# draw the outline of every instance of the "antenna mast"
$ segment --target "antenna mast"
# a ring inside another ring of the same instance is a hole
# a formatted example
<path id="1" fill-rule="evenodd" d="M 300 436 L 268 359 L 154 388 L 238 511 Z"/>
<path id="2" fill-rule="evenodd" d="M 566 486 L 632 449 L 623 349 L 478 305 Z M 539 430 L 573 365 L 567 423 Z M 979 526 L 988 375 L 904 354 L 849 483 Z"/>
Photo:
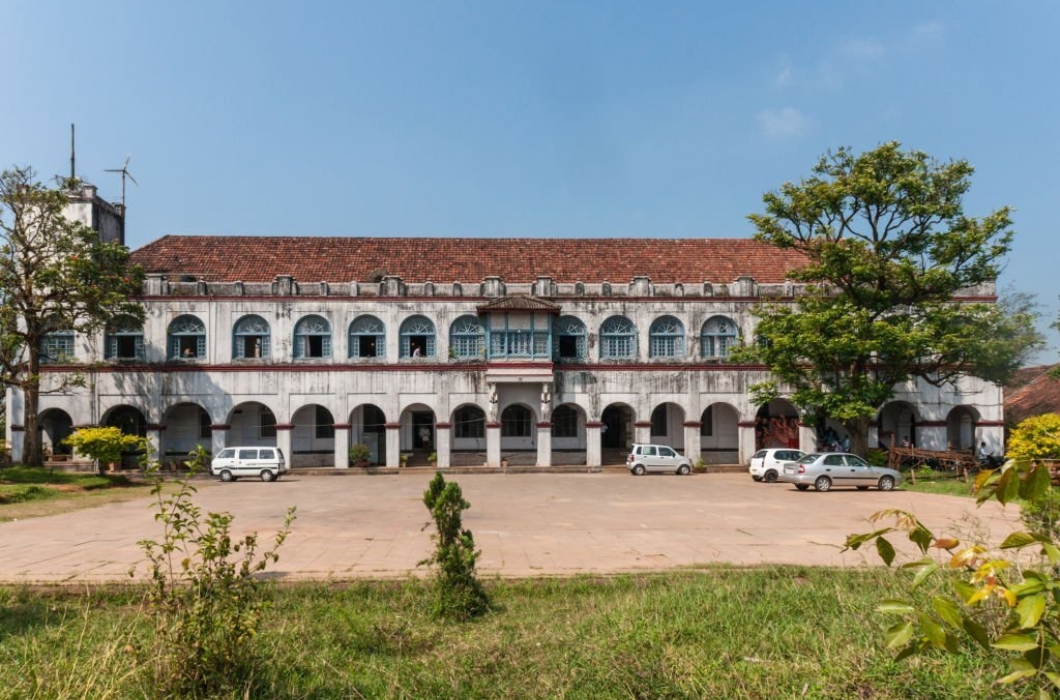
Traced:
<path id="1" fill-rule="evenodd" d="M 70 169 L 70 177 L 71 181 L 75 179 L 75 126 L 72 122 L 71 127 L 71 146 Z"/>

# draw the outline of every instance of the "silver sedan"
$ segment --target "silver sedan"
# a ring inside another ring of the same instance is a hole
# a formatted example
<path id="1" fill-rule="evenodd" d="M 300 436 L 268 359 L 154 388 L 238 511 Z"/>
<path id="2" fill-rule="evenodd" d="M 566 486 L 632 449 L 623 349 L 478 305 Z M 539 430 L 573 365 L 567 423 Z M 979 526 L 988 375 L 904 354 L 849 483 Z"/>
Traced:
<path id="1" fill-rule="evenodd" d="M 873 486 L 885 491 L 893 490 L 903 479 L 898 471 L 889 468 L 873 466 L 857 455 L 846 453 L 815 453 L 809 454 L 794 462 L 786 463 L 779 477 L 780 482 L 793 483 L 800 490 L 807 490 L 811 485 L 818 491 L 824 492 L 834 487 L 856 487 L 863 490 Z"/>

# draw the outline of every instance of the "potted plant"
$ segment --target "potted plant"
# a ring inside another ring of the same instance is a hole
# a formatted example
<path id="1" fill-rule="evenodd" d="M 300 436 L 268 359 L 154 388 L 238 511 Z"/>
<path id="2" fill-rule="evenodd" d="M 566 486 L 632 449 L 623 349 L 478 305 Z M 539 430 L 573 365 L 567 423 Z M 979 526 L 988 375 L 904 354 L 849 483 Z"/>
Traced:
<path id="1" fill-rule="evenodd" d="M 428 461 L 429 461 L 432 467 L 437 467 L 437 463 L 438 459 L 437 456 L 437 452 L 431 452 L 428 457 Z"/>
<path id="2" fill-rule="evenodd" d="M 361 467 L 365 467 L 369 466 L 370 448 L 365 443 L 357 443 L 352 446 L 349 451 L 349 461 L 352 466 Z"/>
<path id="3" fill-rule="evenodd" d="M 408 454 L 401 454 L 399 458 L 400 463 L 400 467 L 404 468 L 408 466 L 408 462 L 409 456 Z"/>

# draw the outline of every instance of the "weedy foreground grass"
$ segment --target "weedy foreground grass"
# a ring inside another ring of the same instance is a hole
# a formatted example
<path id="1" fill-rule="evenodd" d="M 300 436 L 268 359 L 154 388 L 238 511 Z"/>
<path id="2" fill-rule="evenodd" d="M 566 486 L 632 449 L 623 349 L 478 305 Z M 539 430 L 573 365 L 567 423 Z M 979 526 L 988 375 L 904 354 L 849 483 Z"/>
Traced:
<path id="1" fill-rule="evenodd" d="M 874 609 L 881 600 L 905 590 L 895 572 L 879 569 L 850 570 L 780 567 L 747 569 L 710 568 L 649 575 L 488 582 L 488 588 L 497 610 L 469 624 L 440 621 L 431 615 L 431 589 L 422 581 L 291 584 L 269 588 L 272 605 L 256 645 L 258 675 L 233 698 L 566 698 L 819 698 L 888 700 L 896 698 L 1019 697 L 1015 690 L 993 684 L 1000 672 L 985 655 L 916 658 L 896 664 L 882 644 L 884 620 Z M 145 672 L 151 632 L 139 608 L 142 591 L 133 587 L 83 591 L 0 588 L 0 698 L 155 698 Z"/>

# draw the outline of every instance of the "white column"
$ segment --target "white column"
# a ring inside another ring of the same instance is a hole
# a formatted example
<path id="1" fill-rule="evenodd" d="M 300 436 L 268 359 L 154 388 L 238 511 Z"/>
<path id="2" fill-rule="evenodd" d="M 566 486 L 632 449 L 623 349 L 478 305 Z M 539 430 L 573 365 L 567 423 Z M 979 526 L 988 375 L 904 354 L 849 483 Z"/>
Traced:
<path id="1" fill-rule="evenodd" d="M 230 425 L 211 425 L 211 455 L 216 456 L 226 445 L 227 437 L 227 433 L 230 429 Z"/>
<path id="2" fill-rule="evenodd" d="M 811 453 L 816 451 L 817 444 L 817 433 L 815 427 L 800 422 L 798 431 L 799 439 L 799 449 L 807 453 Z"/>
<path id="3" fill-rule="evenodd" d="M 684 455 L 690 459 L 694 465 L 702 458 L 701 437 L 700 438 L 701 423 L 697 421 L 684 422 Z"/>
<path id="4" fill-rule="evenodd" d="M 294 466 L 294 458 L 292 450 L 292 433 L 294 428 L 293 424 L 276 425 L 277 446 L 281 451 L 289 469 Z"/>
<path id="5" fill-rule="evenodd" d="M 651 443 L 651 425 L 650 420 L 646 422 L 638 422 L 634 424 L 634 431 L 635 437 L 634 442 L 639 443 Z"/>
<path id="6" fill-rule="evenodd" d="M 158 464 L 161 468 L 163 437 L 164 426 L 156 425 L 148 425 L 146 428 L 146 455 L 147 465 Z M 210 465 L 206 465 L 207 470 Z"/>
<path id="7" fill-rule="evenodd" d="M 602 465 L 602 434 L 601 429 L 602 423 L 598 422 L 586 422 L 586 462 L 588 467 L 597 467 Z"/>
<path id="8" fill-rule="evenodd" d="M 448 423 L 437 423 L 435 427 L 436 429 L 436 440 L 437 466 L 440 468 L 446 468 L 450 466 L 451 462 L 451 425 Z"/>
<path id="9" fill-rule="evenodd" d="M 738 423 L 739 463 L 743 465 L 749 465 L 750 459 L 756 450 L 756 423 L 752 421 Z"/>
<path id="10" fill-rule="evenodd" d="M 400 423 L 388 423 L 385 425 L 386 431 L 386 467 L 400 467 Z"/>
<path id="11" fill-rule="evenodd" d="M 10 440 L 10 456 L 12 464 L 17 464 L 21 462 L 24 443 L 24 428 L 20 425 L 9 426 Z M 13 417 L 9 415 L 8 417 L 9 421 Z"/>
<path id="12" fill-rule="evenodd" d="M 334 424 L 334 465 L 336 468 L 349 469 L 349 457 L 351 426 L 350 424 Z"/>
<path id="13" fill-rule="evenodd" d="M 551 435 L 551 423 L 547 422 L 537 423 L 537 466 L 542 467 L 550 467 L 552 446 Z"/>
<path id="14" fill-rule="evenodd" d="M 486 426 L 487 450 L 487 466 L 492 467 L 499 467 L 501 462 L 501 425 L 498 423 L 488 423 Z"/>

